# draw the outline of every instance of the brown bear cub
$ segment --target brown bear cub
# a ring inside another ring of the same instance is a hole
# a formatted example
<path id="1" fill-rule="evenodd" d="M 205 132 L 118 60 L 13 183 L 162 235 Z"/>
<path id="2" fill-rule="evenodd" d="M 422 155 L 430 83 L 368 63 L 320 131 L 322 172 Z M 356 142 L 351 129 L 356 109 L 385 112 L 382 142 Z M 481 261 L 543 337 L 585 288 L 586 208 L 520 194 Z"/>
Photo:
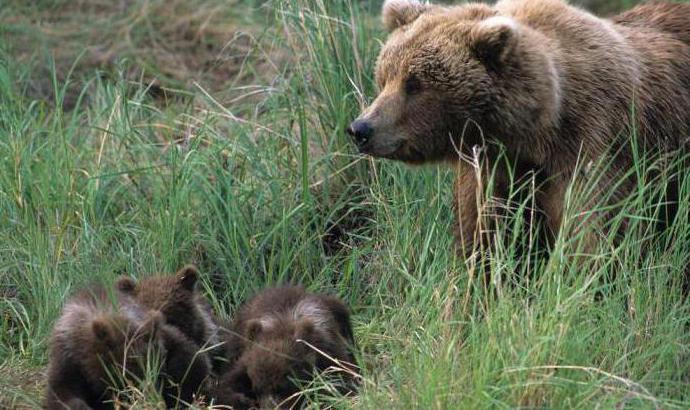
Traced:
<path id="1" fill-rule="evenodd" d="M 197 284 L 199 273 L 195 266 L 189 265 L 184 267 L 173 275 L 159 275 L 146 278 L 138 282 L 128 277 L 121 277 L 117 282 L 116 286 L 123 296 L 131 299 L 131 301 L 147 309 L 159 310 L 163 315 L 166 323 L 178 329 L 184 335 L 192 340 L 199 348 L 202 353 L 210 358 L 215 373 L 220 374 L 227 361 L 225 357 L 226 346 L 221 337 L 219 324 L 208 301 L 197 289 Z"/>
<path id="2" fill-rule="evenodd" d="M 332 369 L 339 375 L 343 394 L 354 389 L 353 371 L 355 360 L 353 353 L 354 341 L 348 308 L 339 300 L 330 296 L 309 294 L 302 287 L 288 286 L 267 289 L 259 293 L 242 306 L 233 324 L 234 339 L 229 350 L 235 354 L 231 367 L 219 386 L 232 397 L 230 401 L 243 397 L 258 404 L 262 408 L 292 408 L 301 402 L 299 383 L 311 380 L 316 372 L 326 375 L 326 369 Z M 218 404 L 225 404 L 222 397 L 218 397 Z"/>
<path id="3" fill-rule="evenodd" d="M 105 289 L 99 287 L 79 292 L 67 302 L 57 323 L 50 344 L 50 360 L 48 372 L 48 386 L 45 405 L 48 410 L 67 409 L 114 409 L 114 391 L 141 380 L 147 367 L 147 359 L 155 356 L 160 370 L 158 383 L 164 395 L 167 407 L 171 408 L 191 401 L 194 394 L 208 376 L 211 364 L 196 356 L 197 346 L 174 328 L 165 324 L 159 312 L 142 310 L 132 305 L 118 306 L 118 301 L 110 300 Z"/>
<path id="4" fill-rule="evenodd" d="M 611 20 L 599 18 L 559 0 L 499 0 L 495 5 L 477 4 L 442 6 L 411 0 L 386 0 L 383 6 L 383 22 L 390 34 L 378 57 L 375 75 L 380 94 L 347 129 L 361 151 L 373 156 L 419 164 L 440 161 L 451 161 L 457 169 L 456 197 L 458 242 L 466 253 L 474 250 L 481 235 L 483 181 L 488 181 L 488 170 L 496 170 L 494 196 L 498 203 L 507 200 L 516 181 L 534 178 L 538 189 L 534 200 L 552 238 L 562 227 L 568 186 L 575 176 L 588 173 L 582 164 L 610 164 L 602 172 L 590 173 L 592 194 L 586 197 L 585 212 L 598 205 L 615 204 L 632 192 L 638 181 L 623 175 L 631 168 L 636 154 L 633 145 L 643 154 L 687 153 L 690 141 L 690 4 L 653 3 L 640 6 Z M 597 228 L 606 222 L 606 212 L 583 218 L 579 225 Z M 596 243 L 596 235 L 586 236 L 585 245 Z M 507 167 L 500 162 L 506 157 Z"/>

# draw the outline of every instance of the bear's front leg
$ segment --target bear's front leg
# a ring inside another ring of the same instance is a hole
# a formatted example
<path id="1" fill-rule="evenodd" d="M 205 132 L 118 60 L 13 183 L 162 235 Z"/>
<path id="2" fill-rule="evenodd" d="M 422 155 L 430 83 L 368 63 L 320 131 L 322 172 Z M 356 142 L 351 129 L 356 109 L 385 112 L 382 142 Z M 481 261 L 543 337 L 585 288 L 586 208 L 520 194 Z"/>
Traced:
<path id="1" fill-rule="evenodd" d="M 473 166 L 459 159 L 456 166 L 456 176 L 454 194 L 454 210 L 457 220 L 454 231 L 455 238 L 459 253 L 468 258 L 474 251 L 478 243 L 479 211 L 481 205 L 480 201 L 482 194 L 480 181 L 481 177 Z"/>
<path id="2" fill-rule="evenodd" d="M 456 214 L 457 222 L 455 230 L 455 238 L 460 254 L 467 258 L 477 252 L 482 252 L 491 248 L 494 234 L 500 225 L 516 206 L 509 203 L 508 194 L 512 182 L 505 164 L 498 162 L 493 165 L 485 160 L 472 164 L 461 159 L 456 162 L 456 176 L 454 198 L 454 210 Z"/>

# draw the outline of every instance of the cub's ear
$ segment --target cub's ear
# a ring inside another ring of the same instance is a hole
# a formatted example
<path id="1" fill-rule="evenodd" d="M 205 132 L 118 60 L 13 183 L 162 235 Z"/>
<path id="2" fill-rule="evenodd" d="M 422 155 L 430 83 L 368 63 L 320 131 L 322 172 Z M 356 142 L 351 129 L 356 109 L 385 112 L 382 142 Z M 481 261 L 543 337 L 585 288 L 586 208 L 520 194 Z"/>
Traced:
<path id="1" fill-rule="evenodd" d="M 477 24 L 472 30 L 470 34 L 472 48 L 476 56 L 485 64 L 489 66 L 497 67 L 506 60 L 506 58 L 516 46 L 518 34 L 519 26 L 517 22 L 510 18 L 502 16 L 493 16 Z"/>
<path id="2" fill-rule="evenodd" d="M 177 272 L 176 275 L 180 284 L 185 289 L 190 290 L 194 290 L 198 277 L 199 273 L 197 268 L 193 265 L 186 265 Z"/>
<path id="3" fill-rule="evenodd" d="M 251 341 L 255 341 L 263 330 L 263 326 L 260 320 L 249 320 L 246 325 L 246 337 Z"/>
<path id="4" fill-rule="evenodd" d="M 127 294 L 132 294 L 136 293 L 136 281 L 130 277 L 122 276 L 117 279 L 116 284 L 116 289 L 121 292 Z"/>
<path id="5" fill-rule="evenodd" d="M 409 24 L 416 20 L 418 17 L 433 6 L 427 3 L 423 4 L 416 0 L 386 0 L 383 5 L 382 12 L 382 17 L 384 25 L 387 31 L 391 32 L 398 28 Z"/>
<path id="6" fill-rule="evenodd" d="M 303 340 L 309 342 L 316 330 L 315 325 L 312 321 L 302 319 L 297 325 L 295 331 L 295 339 Z"/>
<path id="7" fill-rule="evenodd" d="M 100 317 L 93 319 L 91 325 L 92 331 L 97 341 L 98 341 L 108 346 L 112 344 L 115 339 L 115 330 L 110 322 L 106 318 Z"/>
<path id="8" fill-rule="evenodd" d="M 321 301 L 328 309 L 332 313 L 341 336 L 347 340 L 350 343 L 354 344 L 354 337 L 350 317 L 350 313 L 348 307 L 343 302 L 336 298 L 331 296 L 321 296 Z"/>

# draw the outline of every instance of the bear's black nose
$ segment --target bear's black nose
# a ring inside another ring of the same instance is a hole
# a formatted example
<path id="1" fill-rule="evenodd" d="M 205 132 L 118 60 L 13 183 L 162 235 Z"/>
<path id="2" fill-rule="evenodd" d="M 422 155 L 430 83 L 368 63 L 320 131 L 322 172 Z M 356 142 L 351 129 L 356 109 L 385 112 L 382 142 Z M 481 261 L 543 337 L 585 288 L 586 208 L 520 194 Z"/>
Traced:
<path id="1" fill-rule="evenodd" d="M 347 133 L 354 138 L 356 143 L 361 146 L 366 143 L 373 134 L 373 130 L 367 121 L 358 119 L 351 123 L 346 130 Z"/>

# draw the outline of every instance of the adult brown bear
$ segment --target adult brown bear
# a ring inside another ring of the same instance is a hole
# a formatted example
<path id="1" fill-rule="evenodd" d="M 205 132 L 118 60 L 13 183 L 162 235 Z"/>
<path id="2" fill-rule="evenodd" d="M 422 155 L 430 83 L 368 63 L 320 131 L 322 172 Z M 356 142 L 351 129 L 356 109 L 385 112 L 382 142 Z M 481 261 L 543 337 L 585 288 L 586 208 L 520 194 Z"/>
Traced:
<path id="1" fill-rule="evenodd" d="M 347 129 L 363 153 L 415 164 L 446 160 L 457 164 L 456 200 L 458 219 L 458 238 L 465 252 L 473 250 L 479 237 L 481 181 L 488 169 L 496 170 L 494 196 L 506 198 L 515 179 L 536 174 L 540 184 L 534 198 L 549 231 L 556 235 L 562 226 L 567 188 L 581 164 L 607 162 L 585 204 L 614 203 L 631 193 L 635 183 L 634 178 L 621 178 L 634 162 L 633 144 L 643 152 L 666 153 L 688 150 L 690 131 L 690 4 L 659 3 L 640 6 L 611 20 L 601 19 L 559 0 L 501 0 L 495 5 L 471 4 L 449 7 L 421 3 L 411 0 L 387 0 L 383 7 L 383 21 L 390 34 L 377 60 L 376 79 L 381 93 Z M 489 166 L 478 166 L 460 158 L 474 158 L 479 146 Z M 499 154 L 508 159 L 509 168 L 498 165 Z M 594 223 L 595 218 L 582 219 L 582 226 Z M 586 246 L 597 239 L 586 235 Z"/>

